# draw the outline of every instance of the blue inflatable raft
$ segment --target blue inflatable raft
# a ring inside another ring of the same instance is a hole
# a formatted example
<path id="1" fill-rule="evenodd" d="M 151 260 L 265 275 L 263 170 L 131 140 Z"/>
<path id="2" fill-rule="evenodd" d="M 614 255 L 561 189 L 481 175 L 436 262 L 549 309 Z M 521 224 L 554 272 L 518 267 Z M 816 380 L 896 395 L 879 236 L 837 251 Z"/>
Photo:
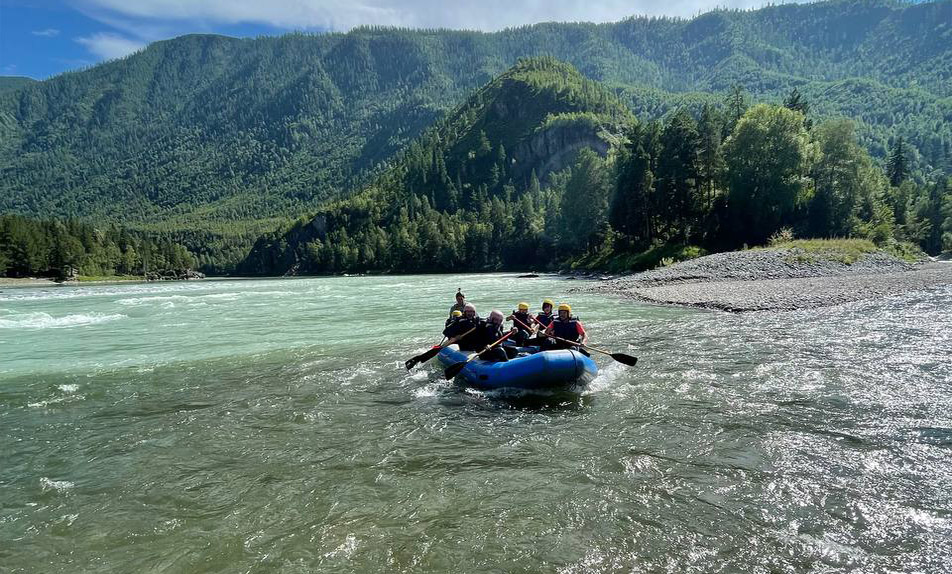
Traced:
<path id="1" fill-rule="evenodd" d="M 466 365 L 456 378 L 469 385 L 481 389 L 513 388 L 518 389 L 535 390 L 563 388 L 586 385 L 598 374 L 598 367 L 592 359 L 574 350 L 539 351 L 535 347 L 520 348 L 520 356 L 505 362 L 491 362 L 475 359 Z M 460 351 L 457 345 L 451 345 L 442 349 L 437 358 L 445 367 L 467 360 L 472 353 Z"/>

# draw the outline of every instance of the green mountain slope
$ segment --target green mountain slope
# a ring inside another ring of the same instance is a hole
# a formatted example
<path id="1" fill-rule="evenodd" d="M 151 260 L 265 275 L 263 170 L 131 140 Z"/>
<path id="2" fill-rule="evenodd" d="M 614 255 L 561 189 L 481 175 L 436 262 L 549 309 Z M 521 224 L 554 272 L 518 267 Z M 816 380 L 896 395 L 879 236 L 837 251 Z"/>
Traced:
<path id="1" fill-rule="evenodd" d="M 538 240 L 546 218 L 558 209 L 539 182 L 569 166 L 584 148 L 607 154 L 622 128 L 634 119 L 626 107 L 606 88 L 585 78 L 572 67 L 549 57 L 524 60 L 482 89 L 414 143 L 366 189 L 352 197 L 326 206 L 311 217 L 301 218 L 287 228 L 262 237 L 239 267 L 240 273 L 265 275 L 377 270 L 446 271 L 457 269 L 491 269 L 540 261 L 542 243 Z"/>
<path id="2" fill-rule="evenodd" d="M 31 78 L 15 76 L 0 76 L 0 94 L 14 91 L 22 87 L 35 83 L 36 81 Z"/>
<path id="3" fill-rule="evenodd" d="M 952 134 L 952 0 L 911 5 L 902 2 L 837 0 L 812 4 L 775 6 L 753 11 L 715 11 L 693 19 L 635 18 L 612 24 L 543 24 L 490 33 L 437 30 L 358 29 L 346 34 L 300 35 L 242 40 L 213 36 L 188 36 L 154 44 L 131 57 L 0 93 L 0 210 L 36 215 L 80 216 L 116 220 L 143 230 L 170 231 L 200 254 L 201 263 L 212 266 L 237 261 L 259 233 L 365 184 L 392 155 L 477 89 L 523 57 L 547 54 L 569 62 L 586 76 L 614 88 L 639 116 L 657 117 L 682 104 L 695 108 L 738 83 L 756 99 L 777 102 L 795 86 L 806 95 L 818 117 L 850 116 L 859 119 L 862 142 L 881 158 L 890 140 L 900 135 L 913 145 L 913 160 L 924 171 L 948 166 Z"/>

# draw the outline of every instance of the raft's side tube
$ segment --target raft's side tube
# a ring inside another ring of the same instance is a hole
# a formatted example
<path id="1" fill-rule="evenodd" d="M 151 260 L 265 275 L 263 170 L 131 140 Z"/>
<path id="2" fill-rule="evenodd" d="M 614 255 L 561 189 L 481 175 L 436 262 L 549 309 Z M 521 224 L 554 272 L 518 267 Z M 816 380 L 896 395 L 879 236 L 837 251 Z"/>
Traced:
<path id="1" fill-rule="evenodd" d="M 457 376 L 471 386 L 486 389 L 501 388 L 544 389 L 589 383 L 596 375 L 599 369 L 592 359 L 574 350 L 556 350 L 541 352 L 503 362 L 488 362 L 478 359 L 471 361 Z M 456 344 L 443 349 L 438 356 L 443 365 L 447 366 L 466 360 L 471 353 L 460 352 Z"/>

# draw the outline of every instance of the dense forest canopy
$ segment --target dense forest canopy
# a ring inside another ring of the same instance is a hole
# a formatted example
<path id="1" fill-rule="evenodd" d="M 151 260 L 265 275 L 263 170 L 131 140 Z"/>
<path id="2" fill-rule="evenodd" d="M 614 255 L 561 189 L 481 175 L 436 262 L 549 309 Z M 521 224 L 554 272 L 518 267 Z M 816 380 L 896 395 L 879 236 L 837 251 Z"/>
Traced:
<path id="1" fill-rule="evenodd" d="M 809 102 L 794 89 L 781 105 L 761 104 L 749 106 L 742 92 L 731 93 L 722 109 L 707 105 L 697 117 L 684 107 L 660 121 L 639 122 L 625 110 L 614 94 L 553 57 L 523 60 L 426 133 L 363 192 L 327 206 L 258 241 L 239 269 L 242 273 L 266 275 L 380 271 L 445 271 L 526 268 L 553 269 L 569 260 L 613 253 L 641 253 L 664 247 L 727 249 L 766 243 L 772 236 L 861 237 L 901 253 L 909 241 L 932 253 L 952 248 L 952 193 L 944 176 L 925 186 L 909 180 L 907 154 L 901 139 L 885 172 L 858 143 L 851 120 L 812 121 Z M 548 150 L 543 155 L 525 153 L 534 147 Z"/>
<path id="2" fill-rule="evenodd" d="M 909 174 L 921 185 L 949 169 L 952 149 L 952 2 L 836 1 L 775 6 L 752 11 L 719 10 L 690 19 L 636 17 L 612 24 L 539 24 L 490 33 L 444 30 L 356 29 L 346 34 L 292 35 L 250 40 L 195 35 L 157 43 L 134 55 L 96 67 L 0 91 L 0 210 L 37 216 L 82 217 L 125 225 L 151 233 L 168 233 L 197 253 L 198 263 L 209 270 L 226 270 L 240 260 L 256 237 L 331 200 L 343 198 L 366 185 L 395 161 L 392 157 L 475 91 L 525 56 L 550 55 L 570 63 L 586 77 L 602 83 L 644 122 L 683 113 L 698 117 L 707 108 L 726 109 L 725 96 L 740 85 L 749 101 L 780 104 L 795 88 L 810 105 L 811 122 L 843 117 L 852 119 L 856 141 L 881 163 L 902 137 Z"/>
<path id="3" fill-rule="evenodd" d="M 167 238 L 157 238 L 116 226 L 98 227 L 75 220 L 46 219 L 39 220 L 8 214 L 0 216 L 0 276 L 19 277 L 49 277 L 62 280 L 80 276 L 104 277 L 117 276 L 183 276 L 195 266 L 195 259 L 187 249 Z"/>

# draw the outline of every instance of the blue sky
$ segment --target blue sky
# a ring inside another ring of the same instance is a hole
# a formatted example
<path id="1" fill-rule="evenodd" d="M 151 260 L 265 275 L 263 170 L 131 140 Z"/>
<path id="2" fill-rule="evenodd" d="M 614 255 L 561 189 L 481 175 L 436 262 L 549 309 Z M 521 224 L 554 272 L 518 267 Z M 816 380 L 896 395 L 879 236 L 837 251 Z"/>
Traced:
<path id="1" fill-rule="evenodd" d="M 613 21 L 635 14 L 690 16 L 718 7 L 752 8 L 764 4 L 765 0 L 525 0 L 0 0 L 0 75 L 28 76 L 39 79 L 127 55 L 155 41 L 190 33 L 214 33 L 240 37 L 279 34 L 296 30 L 317 31 L 336 30 L 345 31 L 357 25 L 368 24 L 414 27 L 440 27 L 491 30 L 543 21 Z"/>

